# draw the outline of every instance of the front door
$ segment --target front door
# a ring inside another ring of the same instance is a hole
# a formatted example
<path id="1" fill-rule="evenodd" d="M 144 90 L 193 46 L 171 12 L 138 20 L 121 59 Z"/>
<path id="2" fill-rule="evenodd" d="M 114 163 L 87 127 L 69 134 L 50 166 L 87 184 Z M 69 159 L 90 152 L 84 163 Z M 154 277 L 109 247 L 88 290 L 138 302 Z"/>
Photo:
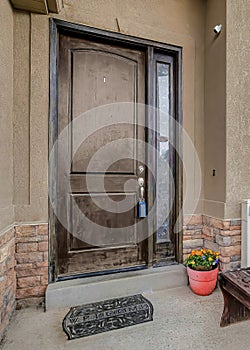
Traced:
<path id="1" fill-rule="evenodd" d="M 61 35 L 60 39 L 59 70 L 59 133 L 66 128 L 70 128 L 70 135 L 66 149 L 71 153 L 71 165 L 69 174 L 71 187 L 67 200 L 62 204 L 63 210 L 67 210 L 68 229 L 60 225 L 58 229 L 59 242 L 58 249 L 59 275 L 66 275 L 144 265 L 146 261 L 145 241 L 140 241 L 137 223 L 139 219 L 137 213 L 138 191 L 137 180 L 139 173 L 139 166 L 145 163 L 143 148 L 139 145 L 138 140 L 143 142 L 145 138 L 145 111 L 136 109 L 136 104 L 145 104 L 145 54 L 140 51 L 121 48 L 88 41 L 68 36 Z M 84 128 L 78 149 L 73 152 L 74 144 L 79 138 L 79 132 L 73 122 L 78 117 L 80 128 Z M 65 156 L 65 147 L 59 158 L 59 169 Z M 146 168 L 140 176 L 145 180 Z M 79 211 L 75 210 L 72 202 L 78 207 Z"/>
<path id="2" fill-rule="evenodd" d="M 57 219 L 54 224 L 55 236 L 54 253 L 56 270 L 55 275 L 58 279 L 91 274 L 141 268 L 160 263 L 176 261 L 176 241 L 173 231 L 173 210 L 169 210 L 170 200 L 169 166 L 174 166 L 174 153 L 169 142 L 172 123 L 160 112 L 161 108 L 174 111 L 174 58 L 156 52 L 150 59 L 147 51 L 144 46 L 124 45 L 114 42 L 102 41 L 100 37 L 88 39 L 74 34 L 60 33 L 59 37 L 58 64 L 58 99 L 56 163 L 57 167 L 56 180 L 56 213 Z M 156 197 L 164 199 L 164 205 L 154 205 Z M 149 112 L 146 106 L 150 99 L 155 110 Z M 160 166 L 157 162 L 156 150 L 164 160 Z M 157 175 L 161 178 L 157 185 Z"/>

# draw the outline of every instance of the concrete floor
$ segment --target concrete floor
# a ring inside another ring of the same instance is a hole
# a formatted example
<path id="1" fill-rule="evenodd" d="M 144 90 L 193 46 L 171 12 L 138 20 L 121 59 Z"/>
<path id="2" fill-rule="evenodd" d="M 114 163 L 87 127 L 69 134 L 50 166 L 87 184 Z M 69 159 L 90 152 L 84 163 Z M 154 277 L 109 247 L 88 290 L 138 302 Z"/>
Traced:
<path id="1" fill-rule="evenodd" d="M 219 324 L 223 306 L 223 301 L 221 293 L 218 289 L 209 297 L 200 297 L 193 294 L 188 287 L 184 287 L 145 295 L 154 304 L 154 321 L 89 337 L 68 341 L 66 335 L 62 329 L 61 323 L 68 309 L 61 309 L 51 310 L 45 313 L 40 309 L 26 309 L 16 312 L 13 318 L 4 342 L 0 347 L 4 350 L 83 350 L 118 350 L 164 350 L 168 349 L 177 350 L 193 349 L 228 350 L 245 350 L 250 348 L 250 321 L 246 321 L 220 329 Z"/>

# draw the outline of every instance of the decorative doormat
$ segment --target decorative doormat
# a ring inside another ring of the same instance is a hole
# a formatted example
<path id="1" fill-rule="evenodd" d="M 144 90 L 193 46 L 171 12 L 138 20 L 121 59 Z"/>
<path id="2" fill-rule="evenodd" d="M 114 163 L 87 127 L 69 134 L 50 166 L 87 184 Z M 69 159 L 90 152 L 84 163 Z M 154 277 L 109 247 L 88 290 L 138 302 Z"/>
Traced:
<path id="1" fill-rule="evenodd" d="M 73 307 L 72 307 L 64 319 L 62 325 L 64 330 L 68 336 L 68 339 L 72 339 L 89 336 L 108 331 L 122 328 L 150 321 L 153 321 L 153 307 L 150 301 L 145 298 L 140 294 L 132 296 L 114 299 Z"/>

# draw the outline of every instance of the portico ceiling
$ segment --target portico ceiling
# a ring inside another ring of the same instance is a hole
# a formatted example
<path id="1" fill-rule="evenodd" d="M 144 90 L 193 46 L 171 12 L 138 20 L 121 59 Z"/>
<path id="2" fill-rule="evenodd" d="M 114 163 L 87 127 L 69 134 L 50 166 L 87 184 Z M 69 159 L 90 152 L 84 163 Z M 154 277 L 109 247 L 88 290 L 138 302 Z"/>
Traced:
<path id="1" fill-rule="evenodd" d="M 59 13 L 63 6 L 63 0 L 10 0 L 10 1 L 15 9 L 19 9 L 42 14 L 47 14 L 50 12 Z"/>

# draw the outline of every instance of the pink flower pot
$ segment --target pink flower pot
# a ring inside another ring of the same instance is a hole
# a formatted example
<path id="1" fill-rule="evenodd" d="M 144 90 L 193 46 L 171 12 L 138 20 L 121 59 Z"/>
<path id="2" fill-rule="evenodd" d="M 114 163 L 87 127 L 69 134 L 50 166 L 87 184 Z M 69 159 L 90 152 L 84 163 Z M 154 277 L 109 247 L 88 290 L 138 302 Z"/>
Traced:
<path id="1" fill-rule="evenodd" d="M 212 293 L 215 288 L 218 276 L 218 270 L 219 272 L 218 266 L 216 269 L 208 271 L 200 271 L 194 270 L 188 267 L 187 266 L 187 271 L 189 279 L 190 286 L 193 292 L 198 295 L 205 296 L 206 296 Z"/>

